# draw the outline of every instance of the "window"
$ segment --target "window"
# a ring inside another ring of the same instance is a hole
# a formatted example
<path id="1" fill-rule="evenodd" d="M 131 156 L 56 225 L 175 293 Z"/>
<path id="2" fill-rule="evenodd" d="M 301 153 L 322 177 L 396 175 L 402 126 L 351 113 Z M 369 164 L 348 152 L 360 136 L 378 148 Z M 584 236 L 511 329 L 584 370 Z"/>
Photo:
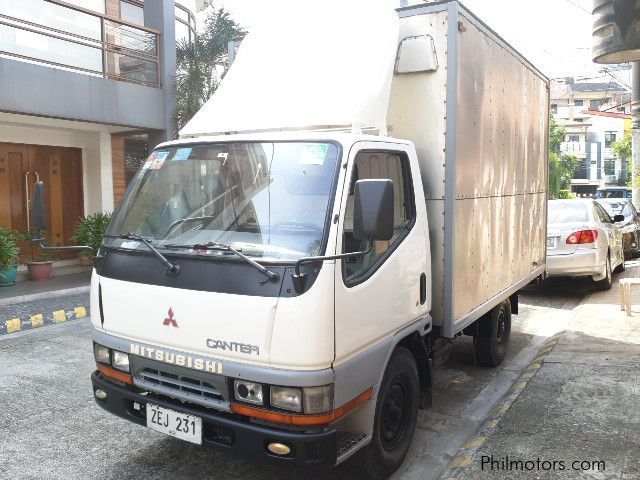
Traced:
<path id="1" fill-rule="evenodd" d="M 599 110 L 600 106 L 601 106 L 604 104 L 604 100 L 600 99 L 595 99 L 597 100 L 590 100 L 589 109 L 592 110 Z"/>
<path id="2" fill-rule="evenodd" d="M 366 250 L 367 246 L 355 238 L 353 234 L 354 202 L 355 184 L 358 180 L 371 179 L 389 179 L 393 181 L 394 191 L 394 233 L 392 239 L 388 241 L 375 241 L 370 253 L 361 257 L 355 257 L 344 262 L 344 274 L 346 282 L 352 284 L 364 279 L 376 270 L 378 266 L 382 264 L 388 253 L 401 243 L 413 224 L 415 218 L 413 196 L 413 190 L 410 180 L 408 160 L 406 155 L 400 153 L 364 151 L 358 154 L 355 161 L 345 215 L 344 226 L 343 253 Z"/>
<path id="3" fill-rule="evenodd" d="M 607 212 L 599 205 L 595 203 L 594 202 L 594 206 L 596 210 L 597 215 L 602 222 L 605 223 L 613 223 L 612 219 L 611 218 Z"/>
<path id="4" fill-rule="evenodd" d="M 556 114 L 557 114 L 558 106 L 557 104 L 551 104 L 550 109 L 551 107 L 551 113 Z"/>
<path id="5" fill-rule="evenodd" d="M 616 133 L 614 132 L 606 132 L 605 135 L 605 148 L 611 148 L 612 144 L 616 141 Z"/>
<path id="6" fill-rule="evenodd" d="M 614 160 L 605 160 L 604 165 L 604 171 L 605 175 L 615 175 L 616 169 L 616 161 Z"/>
<path id="7" fill-rule="evenodd" d="M 568 135 L 567 137 L 567 141 L 570 142 L 580 142 L 580 137 L 581 136 L 573 134 L 575 135 Z"/>
<path id="8" fill-rule="evenodd" d="M 575 101 L 574 99 L 574 106 L 583 106 L 584 104 L 584 100 L 579 99 L 581 100 L 576 99 Z"/>
<path id="9" fill-rule="evenodd" d="M 144 10 L 142 6 L 124 1 L 120 1 L 120 18 L 125 21 L 139 25 L 144 25 Z"/>
<path id="10" fill-rule="evenodd" d="M 573 201 L 550 201 L 548 204 L 548 224 L 576 222 L 586 222 L 588 219 L 587 210 L 585 204 L 581 202 L 577 202 L 572 200 Z"/>

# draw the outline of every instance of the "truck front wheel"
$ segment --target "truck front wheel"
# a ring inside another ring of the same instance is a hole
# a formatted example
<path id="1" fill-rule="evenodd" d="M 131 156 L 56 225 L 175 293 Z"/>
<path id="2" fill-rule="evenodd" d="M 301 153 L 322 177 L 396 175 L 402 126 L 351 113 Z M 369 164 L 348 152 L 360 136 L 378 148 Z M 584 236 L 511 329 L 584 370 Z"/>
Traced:
<path id="1" fill-rule="evenodd" d="M 402 347 L 398 347 L 393 353 L 384 374 L 377 397 L 373 434 L 371 442 L 357 454 L 352 465 L 356 471 L 358 478 L 365 478 L 371 480 L 382 480 L 388 478 L 402 463 L 410 446 L 415 428 L 420 394 L 420 382 L 416 363 L 410 351 Z"/>
<path id="2" fill-rule="evenodd" d="M 478 327 L 477 334 L 474 338 L 474 351 L 477 364 L 485 366 L 496 367 L 502 363 L 507 353 L 510 339 L 511 327 L 511 305 L 509 300 L 505 300 L 484 316 L 478 320 Z"/>

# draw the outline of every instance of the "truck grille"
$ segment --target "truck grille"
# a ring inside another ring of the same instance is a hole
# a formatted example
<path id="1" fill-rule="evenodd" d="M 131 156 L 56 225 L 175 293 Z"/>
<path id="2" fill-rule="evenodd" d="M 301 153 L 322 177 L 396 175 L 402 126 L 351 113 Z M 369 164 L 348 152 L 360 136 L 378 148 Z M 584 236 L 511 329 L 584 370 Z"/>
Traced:
<path id="1" fill-rule="evenodd" d="M 219 410 L 226 411 L 230 410 L 228 402 L 226 402 L 224 397 L 217 387 L 205 381 L 186 376 L 178 375 L 155 369 L 149 368 L 145 368 L 139 372 L 134 381 L 136 386 L 161 394 L 166 395 L 184 401 L 194 403 Z"/>

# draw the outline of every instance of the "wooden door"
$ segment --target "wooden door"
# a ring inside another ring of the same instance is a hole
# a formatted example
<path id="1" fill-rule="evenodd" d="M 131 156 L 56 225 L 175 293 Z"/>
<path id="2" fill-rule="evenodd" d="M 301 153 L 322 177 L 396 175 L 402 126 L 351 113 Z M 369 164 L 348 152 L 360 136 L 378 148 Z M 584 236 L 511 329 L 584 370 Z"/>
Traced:
<path id="1" fill-rule="evenodd" d="M 28 229 L 27 200 L 32 201 L 34 185 L 37 178 L 44 182 L 45 192 L 47 228 L 44 233 L 48 241 L 53 245 L 58 246 L 71 244 L 71 238 L 76 223 L 83 213 L 82 165 L 80 149 L 59 147 L 5 144 L 0 144 L 0 225 L 23 232 Z"/>

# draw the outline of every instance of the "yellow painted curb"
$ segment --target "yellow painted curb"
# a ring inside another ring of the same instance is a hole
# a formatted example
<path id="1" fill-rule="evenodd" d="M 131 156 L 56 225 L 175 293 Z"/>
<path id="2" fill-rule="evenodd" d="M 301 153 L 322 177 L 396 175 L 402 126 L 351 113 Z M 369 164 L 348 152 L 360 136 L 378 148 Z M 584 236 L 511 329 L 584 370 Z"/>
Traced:
<path id="1" fill-rule="evenodd" d="M 6 325 L 7 333 L 13 333 L 17 332 L 21 330 L 21 322 L 19 318 L 15 318 L 17 319 L 13 319 L 5 321 Z"/>
<path id="2" fill-rule="evenodd" d="M 465 449 L 478 447 L 480 446 L 486 441 L 487 437 L 485 436 L 479 436 L 471 439 L 464 444 L 463 448 Z"/>
<path id="3" fill-rule="evenodd" d="M 473 456 L 461 456 L 456 458 L 450 462 L 447 468 L 449 469 L 460 468 L 465 468 L 467 467 L 471 464 Z"/>
<path id="4" fill-rule="evenodd" d="M 85 307 L 76 307 L 74 310 L 76 320 L 77 319 L 84 318 L 87 316 Z"/>
<path id="5" fill-rule="evenodd" d="M 61 323 L 66 321 L 66 312 L 63 310 L 53 311 L 53 321 L 56 323 Z"/>
<path id="6" fill-rule="evenodd" d="M 38 328 L 43 326 L 44 324 L 44 318 L 43 314 L 37 314 L 30 317 L 31 323 L 32 328 Z"/>

